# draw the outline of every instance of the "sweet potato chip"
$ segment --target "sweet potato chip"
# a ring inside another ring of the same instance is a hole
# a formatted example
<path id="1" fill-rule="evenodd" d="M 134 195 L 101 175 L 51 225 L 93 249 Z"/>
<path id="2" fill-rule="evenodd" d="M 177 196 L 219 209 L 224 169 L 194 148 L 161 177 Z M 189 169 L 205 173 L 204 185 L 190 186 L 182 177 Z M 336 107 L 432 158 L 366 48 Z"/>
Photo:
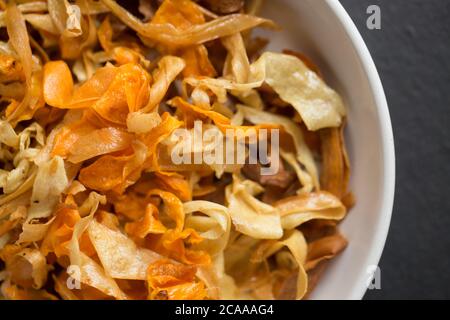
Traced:
<path id="1" fill-rule="evenodd" d="M 150 299 L 184 300 L 200 300 L 206 298 L 207 294 L 203 283 L 195 280 L 196 268 L 191 266 L 184 266 L 179 264 L 175 264 L 167 260 L 160 260 L 151 264 L 148 269 L 148 285 L 151 291 L 150 294 Z"/>

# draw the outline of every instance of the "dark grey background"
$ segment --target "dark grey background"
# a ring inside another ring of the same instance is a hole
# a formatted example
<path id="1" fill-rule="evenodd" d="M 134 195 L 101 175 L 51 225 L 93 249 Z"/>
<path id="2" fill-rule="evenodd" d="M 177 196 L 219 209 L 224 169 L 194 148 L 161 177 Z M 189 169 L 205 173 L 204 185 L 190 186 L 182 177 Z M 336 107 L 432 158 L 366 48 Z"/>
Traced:
<path id="1" fill-rule="evenodd" d="M 340 0 L 356 24 L 368 46 L 378 68 L 386 93 L 393 125 L 396 149 L 397 180 L 394 210 L 389 235 L 381 261 L 381 290 L 368 290 L 365 299 L 450 299 L 450 180 L 450 0 Z M 371 4 L 379 5 L 381 9 L 382 29 L 373 31 L 366 29 L 367 7 Z"/>

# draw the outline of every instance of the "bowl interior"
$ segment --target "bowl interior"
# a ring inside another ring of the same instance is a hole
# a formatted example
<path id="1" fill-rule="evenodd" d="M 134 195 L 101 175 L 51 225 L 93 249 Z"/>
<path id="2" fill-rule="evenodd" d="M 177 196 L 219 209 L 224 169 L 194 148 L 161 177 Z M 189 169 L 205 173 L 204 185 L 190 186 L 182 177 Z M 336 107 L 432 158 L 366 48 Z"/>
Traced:
<path id="1" fill-rule="evenodd" d="M 260 34 L 270 39 L 269 50 L 276 51 L 287 49 L 303 51 L 317 63 L 323 72 L 327 82 L 341 94 L 346 103 L 348 111 L 348 123 L 346 131 L 346 141 L 352 166 L 351 189 L 357 198 L 357 203 L 339 228 L 349 241 L 348 249 L 331 263 L 311 297 L 313 299 L 361 299 L 371 279 L 373 267 L 377 265 L 384 245 L 390 221 L 394 189 L 394 152 L 391 125 L 383 90 L 377 73 L 367 49 L 353 23 L 337 0 L 279 0 L 265 2 L 262 15 L 272 19 L 284 29 L 280 32 L 261 31 Z"/>

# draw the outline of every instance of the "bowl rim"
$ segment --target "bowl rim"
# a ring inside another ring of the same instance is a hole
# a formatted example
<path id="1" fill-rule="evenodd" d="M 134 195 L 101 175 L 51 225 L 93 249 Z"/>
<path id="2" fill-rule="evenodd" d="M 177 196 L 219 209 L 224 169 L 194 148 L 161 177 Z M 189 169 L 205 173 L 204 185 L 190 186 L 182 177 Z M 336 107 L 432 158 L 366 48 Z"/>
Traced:
<path id="1" fill-rule="evenodd" d="M 332 10 L 342 25 L 352 45 L 360 60 L 368 81 L 375 103 L 381 130 L 381 141 L 383 156 L 383 181 L 382 202 L 381 204 L 379 218 L 375 227 L 376 232 L 373 238 L 371 247 L 368 251 L 368 256 L 366 259 L 366 265 L 378 266 L 386 241 L 390 225 L 394 200 L 395 190 L 395 152 L 393 131 L 387 102 L 381 80 L 372 57 L 358 29 L 345 9 L 338 0 L 325 0 L 330 9 Z M 359 300 L 363 298 L 368 288 L 367 270 L 362 270 L 356 278 L 355 284 L 348 296 L 349 299 L 355 300 Z"/>

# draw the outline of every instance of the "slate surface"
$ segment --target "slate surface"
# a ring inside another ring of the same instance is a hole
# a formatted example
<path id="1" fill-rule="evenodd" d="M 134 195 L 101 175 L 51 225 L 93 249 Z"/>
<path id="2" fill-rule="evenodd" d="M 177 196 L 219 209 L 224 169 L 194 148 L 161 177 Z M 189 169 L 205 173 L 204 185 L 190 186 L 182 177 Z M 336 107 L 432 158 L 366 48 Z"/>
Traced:
<path id="1" fill-rule="evenodd" d="M 392 222 L 386 246 L 381 261 L 381 290 L 371 290 L 366 294 L 365 299 L 450 299 L 450 93 L 450 0 L 340 0 L 354 21 L 366 42 L 378 68 L 386 93 L 394 129 L 397 163 L 397 173 L 396 196 Z M 366 28 L 366 9 L 371 3 L 381 7 L 381 30 L 371 31 Z"/>

